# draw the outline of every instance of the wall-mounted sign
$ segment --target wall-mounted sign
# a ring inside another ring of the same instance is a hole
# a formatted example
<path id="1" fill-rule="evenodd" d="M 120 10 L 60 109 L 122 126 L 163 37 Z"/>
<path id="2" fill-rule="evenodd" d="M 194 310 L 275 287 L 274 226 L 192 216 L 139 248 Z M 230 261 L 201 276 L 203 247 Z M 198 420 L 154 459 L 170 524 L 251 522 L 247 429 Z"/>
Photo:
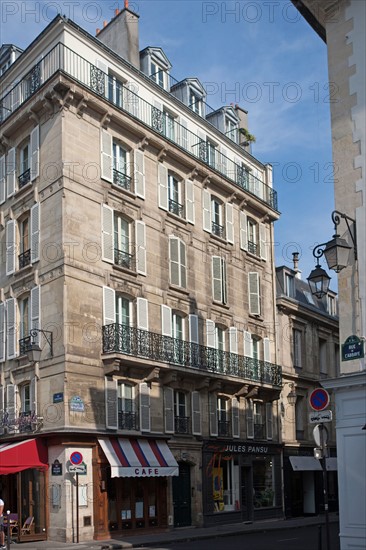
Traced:
<path id="1" fill-rule="evenodd" d="M 364 342 L 359 338 L 355 335 L 350 335 L 342 345 L 342 361 L 347 361 L 364 358 Z"/>
<path id="2" fill-rule="evenodd" d="M 51 475 L 54 476 L 61 476 L 62 474 L 62 464 L 57 459 L 52 463 L 51 468 Z"/>
<path id="3" fill-rule="evenodd" d="M 83 455 L 78 451 L 73 451 L 70 456 L 70 460 L 71 464 L 76 465 L 82 464 L 83 460 Z"/>
<path id="4" fill-rule="evenodd" d="M 72 396 L 70 400 L 70 411 L 79 412 L 84 412 L 85 410 L 85 406 L 83 401 L 81 397 L 79 396 Z"/>
<path id="5" fill-rule="evenodd" d="M 76 465 L 72 464 L 70 464 L 68 465 L 68 469 L 69 473 L 82 475 L 86 475 L 87 473 L 87 465 L 84 463 Z"/>
<path id="6" fill-rule="evenodd" d="M 57 393 L 53 394 L 53 403 L 57 403 L 65 401 L 64 400 L 64 396 L 63 392 L 59 392 L 61 393 Z"/>
<path id="7" fill-rule="evenodd" d="M 332 420 L 332 411 L 330 410 L 325 410 L 321 411 L 315 412 L 310 413 L 309 418 L 310 423 L 318 423 L 331 422 Z"/>
<path id="8" fill-rule="evenodd" d="M 313 410 L 317 411 L 321 411 L 327 408 L 328 405 L 330 401 L 329 395 L 327 391 L 325 389 L 321 388 L 317 388 L 311 392 L 309 399 L 310 406 L 311 406 Z"/>

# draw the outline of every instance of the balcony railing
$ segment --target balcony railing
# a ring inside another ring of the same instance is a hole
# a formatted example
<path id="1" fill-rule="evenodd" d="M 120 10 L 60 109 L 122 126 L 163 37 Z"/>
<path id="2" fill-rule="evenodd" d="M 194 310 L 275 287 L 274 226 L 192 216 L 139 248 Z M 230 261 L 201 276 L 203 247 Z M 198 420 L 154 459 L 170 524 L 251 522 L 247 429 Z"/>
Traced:
<path id="1" fill-rule="evenodd" d="M 282 376 L 281 366 L 270 363 L 205 346 L 120 324 L 114 323 L 102 327 L 103 353 L 121 353 L 154 361 L 172 364 L 205 372 L 225 374 L 243 379 L 272 385 L 277 387 L 281 386 Z"/>
<path id="2" fill-rule="evenodd" d="M 230 435 L 230 422 L 225 420 L 218 420 L 218 435 L 222 437 L 229 437 Z"/>
<path id="3" fill-rule="evenodd" d="M 38 416 L 35 411 L 12 413 L 5 411 L 0 419 L 0 428 L 5 429 L 9 433 L 25 433 L 29 432 L 33 433 L 39 430 L 43 425 L 43 417 Z"/>
<path id="4" fill-rule="evenodd" d="M 133 269 L 134 257 L 133 255 L 125 252 L 118 249 L 114 249 L 114 264 L 127 269 Z"/>
<path id="5" fill-rule="evenodd" d="M 230 181 L 269 205 L 272 209 L 277 210 L 277 192 L 252 174 L 248 174 L 245 181 L 239 176 L 242 167 L 215 148 L 214 155 L 203 151 L 207 147 L 198 136 L 176 121 L 172 121 L 174 128 L 167 129 L 167 125 L 163 123 L 163 112 L 149 103 L 133 91 L 132 87 L 117 81 L 119 93 L 117 97 L 114 91 L 115 87 L 111 86 L 109 76 L 100 69 L 64 45 L 59 43 L 38 62 L 25 77 L 4 95 L 0 101 L 0 120 L 4 121 L 20 106 L 26 101 L 45 83 L 56 73 L 62 72 L 103 98 L 122 111 L 126 112 L 157 133 L 168 138 L 178 146 L 194 157 L 201 160 Z M 169 130 L 169 136 L 166 135 Z"/>
<path id="6" fill-rule="evenodd" d="M 266 428 L 265 424 L 261 423 L 254 423 L 254 438 L 257 439 L 265 439 L 266 437 Z"/>
<path id="7" fill-rule="evenodd" d="M 30 168 L 28 168 L 28 169 L 18 176 L 18 181 L 19 189 L 20 189 L 26 185 L 30 180 Z"/>
<path id="8" fill-rule="evenodd" d="M 175 416 L 175 433 L 182 434 L 190 434 L 189 423 L 190 418 L 189 417 L 181 416 Z"/>
<path id="9" fill-rule="evenodd" d="M 18 258 L 19 265 L 19 269 L 21 269 L 31 264 L 31 250 L 29 249 L 19 255 Z"/>
<path id="10" fill-rule="evenodd" d="M 184 210 L 184 206 L 181 204 L 171 199 L 169 199 L 169 211 L 177 216 L 182 217 L 183 217 Z"/>
<path id="11" fill-rule="evenodd" d="M 216 223 L 217 222 L 212 222 L 212 234 L 213 234 L 219 237 L 223 238 L 224 234 L 224 226 L 221 225 Z"/>
<path id="12" fill-rule="evenodd" d="M 128 411 L 130 412 L 122 411 L 118 411 L 118 428 L 124 430 L 138 430 L 137 414 L 136 412 Z"/>
<path id="13" fill-rule="evenodd" d="M 249 252 L 255 255 L 258 255 L 258 245 L 254 242 L 249 240 L 248 243 L 248 252 Z"/>
<path id="14" fill-rule="evenodd" d="M 131 177 L 115 169 L 113 169 L 113 183 L 119 187 L 123 188 L 124 190 L 131 191 Z"/>

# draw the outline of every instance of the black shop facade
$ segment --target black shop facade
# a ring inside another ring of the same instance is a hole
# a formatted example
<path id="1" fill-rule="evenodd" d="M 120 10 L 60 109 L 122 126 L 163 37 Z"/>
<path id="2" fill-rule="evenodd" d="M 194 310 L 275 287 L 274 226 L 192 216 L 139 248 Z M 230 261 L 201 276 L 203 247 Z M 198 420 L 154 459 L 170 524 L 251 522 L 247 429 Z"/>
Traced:
<path id="1" fill-rule="evenodd" d="M 205 526 L 230 523 L 283 517 L 281 467 L 282 445 L 252 441 L 230 441 L 208 440 L 203 443 L 202 473 L 203 489 L 203 513 Z"/>

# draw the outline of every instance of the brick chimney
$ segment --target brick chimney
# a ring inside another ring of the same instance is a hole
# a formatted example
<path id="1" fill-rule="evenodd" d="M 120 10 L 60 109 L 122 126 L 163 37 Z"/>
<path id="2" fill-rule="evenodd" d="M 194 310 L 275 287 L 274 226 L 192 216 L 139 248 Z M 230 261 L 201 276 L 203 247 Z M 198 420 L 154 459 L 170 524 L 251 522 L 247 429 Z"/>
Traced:
<path id="1" fill-rule="evenodd" d="M 126 0 L 124 9 L 120 11 L 116 8 L 114 18 L 101 29 L 97 31 L 96 37 L 105 45 L 139 69 L 140 67 L 139 44 L 139 29 L 138 24 L 139 20 L 139 16 L 128 8 L 128 1 Z"/>

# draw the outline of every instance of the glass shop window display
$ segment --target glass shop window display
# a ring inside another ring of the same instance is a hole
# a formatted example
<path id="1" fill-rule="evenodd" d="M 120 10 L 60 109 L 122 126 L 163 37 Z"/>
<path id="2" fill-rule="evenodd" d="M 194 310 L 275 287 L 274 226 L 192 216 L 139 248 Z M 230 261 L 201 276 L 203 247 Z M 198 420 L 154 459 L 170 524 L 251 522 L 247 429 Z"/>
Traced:
<path id="1" fill-rule="evenodd" d="M 212 480 L 213 488 L 214 512 L 224 512 L 228 511 L 239 510 L 239 471 L 238 458 L 230 456 L 226 457 L 218 453 L 213 462 Z"/>

